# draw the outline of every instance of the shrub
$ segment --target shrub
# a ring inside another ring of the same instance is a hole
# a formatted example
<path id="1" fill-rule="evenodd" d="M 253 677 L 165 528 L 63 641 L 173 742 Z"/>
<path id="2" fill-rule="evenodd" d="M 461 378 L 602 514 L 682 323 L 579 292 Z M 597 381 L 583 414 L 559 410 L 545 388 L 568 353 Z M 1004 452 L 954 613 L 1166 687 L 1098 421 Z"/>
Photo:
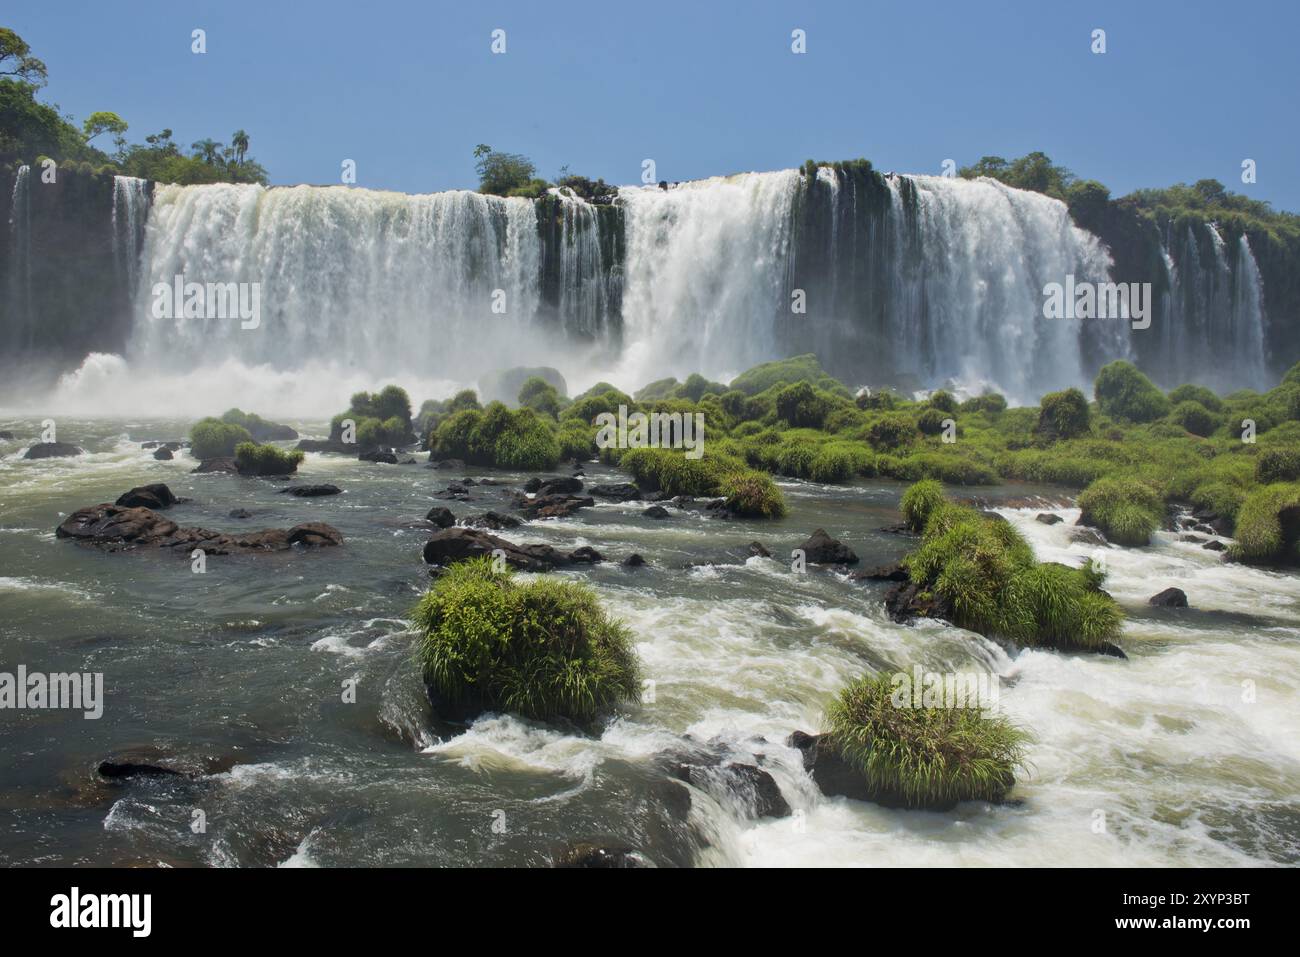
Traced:
<path id="1" fill-rule="evenodd" d="M 1055 439 L 1070 439 L 1088 434 L 1090 430 L 1090 412 L 1087 400 L 1081 391 L 1075 388 L 1045 394 L 1041 400 L 1038 421 L 1035 430 L 1038 434 Z"/>
<path id="2" fill-rule="evenodd" d="M 900 509 L 907 524 L 912 530 L 919 533 L 923 530 L 930 516 L 937 508 L 945 503 L 946 499 L 941 483 L 932 479 L 926 479 L 917 482 L 908 488 L 902 497 L 900 504 Z"/>
<path id="3" fill-rule="evenodd" d="M 1095 568 L 1075 569 L 1053 563 L 1037 564 L 1025 538 L 1008 522 L 935 498 L 935 488 L 929 487 L 906 495 L 909 520 L 925 522 L 921 545 L 904 560 L 912 582 L 948 603 L 952 622 L 981 634 L 1000 636 L 1025 644 L 1062 648 L 1097 649 L 1118 636 L 1122 615 L 1117 604 L 1100 590 L 1103 577 Z"/>
<path id="4" fill-rule="evenodd" d="M 1002 413 L 1007 409 L 1008 405 L 1005 397 L 998 393 L 986 393 L 981 396 L 968 399 L 959 406 L 960 411 L 967 412 L 984 412 L 995 415 Z"/>
<path id="5" fill-rule="evenodd" d="M 1170 415 L 1170 419 L 1191 434 L 1203 437 L 1211 435 L 1219 425 L 1219 418 L 1201 403 L 1196 401 L 1188 400 L 1176 405 Z"/>
<path id="6" fill-rule="evenodd" d="M 730 383 L 730 388 L 739 390 L 752 397 L 778 384 L 790 384 L 798 382 L 808 382 L 824 391 L 849 397 L 848 389 L 824 371 L 814 353 L 761 364 L 744 372 Z"/>
<path id="7" fill-rule="evenodd" d="M 801 382 L 785 387 L 776 394 L 775 404 L 778 417 L 784 420 L 793 428 L 821 428 L 830 410 L 830 402 L 807 382 Z"/>
<path id="8" fill-rule="evenodd" d="M 298 432 L 288 426 L 268 421 L 253 413 L 246 413 L 237 408 L 232 408 L 222 415 L 221 421 L 243 427 L 255 441 L 290 440 L 298 438 Z"/>
<path id="9" fill-rule="evenodd" d="M 1105 477 L 1095 481 L 1079 496 L 1078 503 L 1081 510 L 1080 523 L 1101 529 L 1110 541 L 1118 545 L 1138 546 L 1148 544 L 1152 533 L 1160 526 L 1164 516 L 1163 502 L 1159 494 L 1148 484 L 1131 478 Z"/>
<path id="10" fill-rule="evenodd" d="M 1191 503 L 1198 510 L 1204 510 L 1234 522 L 1245 496 L 1245 492 L 1241 489 L 1223 482 L 1208 482 L 1197 487 L 1190 496 Z"/>
<path id="11" fill-rule="evenodd" d="M 483 710 L 498 709 L 536 719 L 564 718 L 586 722 L 617 703 L 635 700 L 640 694 L 639 670 L 631 634 L 620 622 L 609 618 L 588 586 L 541 578 L 520 586 L 509 571 L 494 571 L 492 559 L 485 557 L 458 563 L 447 570 L 418 603 L 410 616 L 418 634 L 417 658 L 427 685 L 451 716 L 471 716 Z"/>
<path id="12" fill-rule="evenodd" d="M 593 422 L 598 415 L 605 413 L 617 415 L 620 406 L 626 407 L 629 414 L 637 409 L 637 405 L 632 398 L 616 389 L 612 388 L 597 394 L 589 394 L 577 399 L 560 413 L 561 420 L 575 419 L 589 424 Z"/>
<path id="13" fill-rule="evenodd" d="M 916 427 L 910 417 L 896 412 L 881 417 L 869 429 L 869 441 L 874 448 L 888 450 L 895 449 L 911 440 L 916 434 Z"/>
<path id="14" fill-rule="evenodd" d="M 512 411 L 499 402 L 493 402 L 484 411 L 464 410 L 451 415 L 439 425 L 432 444 L 438 454 L 445 458 L 461 458 L 467 463 L 492 467 L 525 471 L 540 471 L 553 468 L 561 458 L 561 446 L 556 434 L 532 409 L 524 408 Z"/>
<path id="15" fill-rule="evenodd" d="M 945 424 L 951 417 L 951 413 L 935 408 L 926 408 L 917 419 L 917 428 L 925 435 L 936 435 L 944 430 Z"/>
<path id="16" fill-rule="evenodd" d="M 1217 413 L 1223 410 L 1223 402 L 1216 394 L 1209 389 L 1202 386 L 1191 384 L 1184 384 L 1170 391 L 1168 395 L 1169 401 L 1176 406 L 1189 401 L 1198 403 L 1208 410 Z"/>
<path id="17" fill-rule="evenodd" d="M 1170 410 L 1170 401 L 1150 380 L 1133 365 L 1123 360 L 1115 360 L 1101 369 L 1095 382 L 1095 395 L 1103 413 L 1111 417 L 1139 423 L 1150 422 L 1166 416 Z"/>
<path id="18" fill-rule="evenodd" d="M 782 493 L 767 476 L 746 467 L 741 461 L 711 452 L 698 459 L 689 459 L 679 450 L 656 448 L 636 448 L 624 452 L 619 464 L 630 472 L 639 484 L 647 488 L 663 491 L 672 496 L 683 495 L 700 497 L 723 496 L 729 507 L 739 515 L 750 517 L 779 517 L 786 511 Z"/>
<path id="19" fill-rule="evenodd" d="M 234 456 L 237 445 L 253 441 L 248 430 L 239 425 L 224 422 L 215 418 L 209 417 L 201 420 L 190 429 L 191 453 L 199 460 Z"/>
<path id="20" fill-rule="evenodd" d="M 778 518 L 785 514 L 786 509 L 782 493 L 767 475 L 752 470 L 730 472 L 719 482 L 718 491 L 726 500 L 728 508 L 738 515 L 747 517 Z"/>
<path id="21" fill-rule="evenodd" d="M 1300 449 L 1292 447 L 1284 448 L 1269 448 L 1260 453 L 1256 461 L 1256 481 L 1263 485 L 1300 480 Z"/>
<path id="22" fill-rule="evenodd" d="M 1237 514 L 1235 534 L 1237 542 L 1229 549 L 1228 556 L 1235 560 L 1257 564 L 1300 563 L 1300 485 L 1288 484 L 1274 484 L 1256 488 L 1246 496 Z"/>
<path id="23" fill-rule="evenodd" d="M 945 413 L 952 413 L 957 411 L 958 405 L 957 401 L 952 394 L 944 390 L 936 390 L 927 398 L 927 404 L 930 408 L 938 410 Z"/>
<path id="24" fill-rule="evenodd" d="M 521 387 L 518 396 L 518 402 L 522 406 L 553 418 L 557 417 L 560 409 L 560 397 L 554 386 L 538 376 L 533 376 L 526 380 Z"/>
<path id="25" fill-rule="evenodd" d="M 304 458 L 304 453 L 297 450 L 286 451 L 272 445 L 246 441 L 238 444 L 234 453 L 236 465 L 240 473 L 246 475 L 268 475 L 275 476 L 293 474 Z"/>
<path id="26" fill-rule="evenodd" d="M 825 713 L 824 728 L 829 742 L 844 760 L 865 778 L 868 789 L 887 802 L 913 808 L 945 809 L 964 800 L 1001 800 L 1015 783 L 1015 770 L 1023 765 L 1027 734 L 1011 725 L 1003 715 L 991 716 L 974 707 L 918 707 L 896 705 L 893 678 L 886 673 L 873 677 L 862 677 L 845 688 Z"/>
<path id="27" fill-rule="evenodd" d="M 874 392 L 867 390 L 860 393 L 855 398 L 856 406 L 862 410 L 874 410 L 889 411 L 897 407 L 899 400 L 894 393 L 886 389 L 881 389 Z"/>

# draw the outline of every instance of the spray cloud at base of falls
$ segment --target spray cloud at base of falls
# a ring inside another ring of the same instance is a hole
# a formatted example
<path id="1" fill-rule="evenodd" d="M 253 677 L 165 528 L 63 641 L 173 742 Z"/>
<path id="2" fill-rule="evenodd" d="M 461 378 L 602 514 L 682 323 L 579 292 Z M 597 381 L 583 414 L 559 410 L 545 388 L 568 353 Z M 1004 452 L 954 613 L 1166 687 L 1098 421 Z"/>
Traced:
<path id="1" fill-rule="evenodd" d="M 482 373 L 517 365 L 553 365 L 578 389 L 604 378 L 631 390 L 651 380 L 697 372 L 721 380 L 762 361 L 810 351 L 848 384 L 891 385 L 908 391 L 945 385 L 974 393 L 993 387 L 1020 403 L 1069 385 L 1087 387 L 1098 366 L 1113 358 L 1134 358 L 1164 385 L 1202 378 L 1225 388 L 1268 384 L 1265 288 L 1248 236 L 1223 237 L 1213 225 L 1167 231 L 1160 253 L 1162 274 L 1152 329 L 1133 332 L 1117 321 L 1044 321 L 1044 287 L 1070 277 L 1105 283 L 1117 267 L 1103 240 L 1076 225 L 1064 203 L 990 180 L 882 174 L 846 163 L 810 177 L 797 170 L 742 174 L 680 184 L 668 189 L 624 187 L 612 204 L 589 203 L 554 188 L 539 200 L 494 197 L 466 191 L 411 195 L 343 187 L 157 186 L 122 176 L 112 181 L 112 261 L 130 306 L 120 350 L 124 357 L 132 380 L 121 388 L 143 397 L 143 381 L 206 370 L 192 380 L 195 407 L 236 400 L 259 374 L 275 380 L 270 398 L 286 399 L 284 382 L 299 378 L 304 396 L 354 382 L 473 384 Z M 196 282 L 261 283 L 263 320 L 256 331 L 221 321 L 154 319 L 149 308 L 152 287 L 181 275 Z M 21 225 L 20 183 L 14 183 L 6 325 L 21 328 L 15 264 L 30 226 Z M 91 381 L 115 394 L 105 361 L 65 381 L 61 398 L 87 408 L 99 405 Z"/>

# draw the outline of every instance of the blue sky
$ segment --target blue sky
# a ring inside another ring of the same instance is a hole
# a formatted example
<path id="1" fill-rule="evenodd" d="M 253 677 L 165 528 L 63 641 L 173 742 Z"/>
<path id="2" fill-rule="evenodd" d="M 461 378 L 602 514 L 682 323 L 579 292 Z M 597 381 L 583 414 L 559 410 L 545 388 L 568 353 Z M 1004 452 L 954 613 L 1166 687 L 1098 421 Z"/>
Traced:
<path id="1" fill-rule="evenodd" d="M 179 2 L 10 5 L 0 22 L 20 32 L 50 69 L 45 97 L 79 120 L 95 109 L 115 110 L 129 122 L 132 141 L 169 126 L 181 145 L 244 128 L 273 183 L 337 183 L 342 160 L 356 160 L 359 186 L 417 192 L 474 187 L 474 144 L 528 154 L 549 179 L 566 163 L 572 171 L 618 183 L 637 182 L 644 158 L 654 158 L 660 178 L 674 180 L 798 165 L 805 159 L 868 157 L 879 169 L 938 173 L 946 157 L 963 166 L 988 153 L 1013 157 L 1035 149 L 1122 194 L 1136 188 L 1213 178 L 1282 209 L 1300 211 L 1299 69 L 1292 46 L 1300 29 L 1300 4 L 1276 2 L 934 2 L 534 2 Z M 1240 184 L 1242 159 L 1257 160 L 1258 183 Z M 189 52 L 194 28 L 207 30 L 207 55 Z M 507 54 L 492 55 L 490 33 L 506 30 Z M 1106 29 L 1107 53 L 1092 54 L 1090 33 Z M 792 54 L 790 33 L 806 30 L 807 54 Z"/>

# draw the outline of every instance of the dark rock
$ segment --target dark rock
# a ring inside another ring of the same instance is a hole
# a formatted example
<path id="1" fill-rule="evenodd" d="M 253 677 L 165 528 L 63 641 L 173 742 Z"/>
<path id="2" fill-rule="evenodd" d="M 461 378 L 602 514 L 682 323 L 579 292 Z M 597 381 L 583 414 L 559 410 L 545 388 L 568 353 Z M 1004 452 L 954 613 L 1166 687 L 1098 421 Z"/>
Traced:
<path id="1" fill-rule="evenodd" d="M 425 517 L 427 521 L 431 522 L 441 528 L 447 528 L 453 526 L 456 520 L 452 512 L 447 508 L 443 506 L 433 506 L 427 513 Z"/>
<path id="2" fill-rule="evenodd" d="M 296 497 L 320 497 L 341 494 L 341 489 L 331 484 L 317 484 L 311 485 L 290 486 L 278 491 L 282 494 L 290 494 Z"/>
<path id="3" fill-rule="evenodd" d="M 809 564 L 854 564 L 859 561 L 858 557 L 851 549 L 829 536 L 824 530 L 819 528 L 800 547 L 804 552 L 806 560 Z"/>
<path id="4" fill-rule="evenodd" d="M 661 505 L 656 504 L 646 508 L 642 514 L 646 517 L 656 519 L 665 519 L 670 517 L 670 513 Z"/>
<path id="5" fill-rule="evenodd" d="M 469 518 L 465 520 L 465 526 L 498 530 L 519 527 L 522 523 L 519 519 L 490 510 L 482 515 Z"/>
<path id="6" fill-rule="evenodd" d="M 15 437 L 13 432 L 6 430 L 0 430 L 0 441 L 13 441 Z"/>
<path id="7" fill-rule="evenodd" d="M 714 765 L 680 764 L 675 772 L 680 779 L 703 791 L 711 793 L 718 798 L 730 797 L 739 801 L 751 818 L 772 817 L 789 817 L 792 811 L 771 774 L 752 764 L 729 762 Z"/>
<path id="8" fill-rule="evenodd" d="M 397 464 L 398 460 L 396 455 L 393 451 L 386 449 L 375 449 L 361 452 L 357 455 L 359 460 L 375 463 L 388 464 Z"/>
<path id="9" fill-rule="evenodd" d="M 581 508 L 595 506 L 593 498 L 561 494 L 541 495 L 532 498 L 516 493 L 512 502 L 513 507 L 522 512 L 529 518 L 551 518 L 566 517 Z"/>
<path id="10" fill-rule="evenodd" d="M 1036 515 L 1036 521 L 1046 525 L 1055 525 L 1063 522 L 1064 520 L 1061 516 L 1054 513 L 1048 513 L 1044 512 Z"/>
<path id="11" fill-rule="evenodd" d="M 32 445 L 22 457 L 27 460 L 31 460 L 60 457 L 70 457 L 84 454 L 84 450 L 72 444 L 60 442 L 43 442 Z"/>
<path id="12" fill-rule="evenodd" d="M 906 523 L 898 523 L 880 527 L 878 530 L 883 533 L 899 535 L 911 537 L 917 537 L 917 533 Z"/>
<path id="13" fill-rule="evenodd" d="M 849 579 L 855 581 L 862 581 L 866 580 L 879 581 L 905 582 L 911 580 L 907 570 L 898 563 L 883 565 L 851 573 Z"/>
<path id="14" fill-rule="evenodd" d="M 643 557 L 638 553 L 633 553 L 620 563 L 622 566 L 629 567 L 639 567 L 645 565 L 646 563 Z"/>
<path id="15" fill-rule="evenodd" d="M 908 582 L 899 582 L 889 588 L 885 596 L 885 608 L 893 620 L 899 623 L 904 623 L 916 617 L 924 617 L 950 619 L 951 610 L 946 601 L 940 597 L 931 593 L 926 597 L 919 585 Z"/>
<path id="16" fill-rule="evenodd" d="M 538 477 L 532 477 L 525 482 L 523 489 L 525 493 L 536 493 L 540 488 L 542 484 L 542 480 Z"/>
<path id="17" fill-rule="evenodd" d="M 231 510 L 228 514 L 229 517 L 237 519 L 246 519 L 252 517 L 253 513 L 247 509 L 239 508 Z"/>
<path id="18" fill-rule="evenodd" d="M 772 558 L 772 553 L 764 545 L 756 541 L 752 541 L 747 547 L 748 553 L 750 557 L 755 557 Z"/>
<path id="19" fill-rule="evenodd" d="M 182 776 L 181 772 L 162 766 L 140 763 L 103 761 L 98 765 L 97 772 L 101 777 L 113 780 L 123 780 L 138 777 L 163 777 Z"/>
<path id="20" fill-rule="evenodd" d="M 166 484 L 155 483 L 133 488 L 119 497 L 114 504 L 118 506 L 129 508 L 134 507 L 141 507 L 153 509 L 167 508 L 179 501 Z"/>
<path id="21" fill-rule="evenodd" d="M 589 546 L 581 546 L 570 553 L 569 558 L 571 562 L 578 564 L 594 564 L 606 561 L 601 554 L 593 548 Z"/>
<path id="22" fill-rule="evenodd" d="M 1149 598 L 1149 605 L 1164 607 L 1187 608 L 1188 604 L 1186 595 L 1180 588 L 1170 587 Z"/>
<path id="23" fill-rule="evenodd" d="M 1076 527 L 1070 534 L 1071 541 L 1094 545 L 1103 547 L 1109 544 L 1101 533 L 1094 529 L 1086 527 Z"/>
<path id="24" fill-rule="evenodd" d="M 154 452 L 152 457 L 156 460 L 163 461 L 169 461 L 174 459 L 174 454 L 171 450 L 164 447 L 160 447 Z"/>
<path id="25" fill-rule="evenodd" d="M 583 490 L 583 483 L 578 477 L 563 477 L 561 478 L 554 478 L 541 482 L 535 490 L 525 487 L 525 491 L 534 491 L 540 496 L 569 495 L 575 495 Z"/>
<path id="26" fill-rule="evenodd" d="M 1226 551 L 1227 547 L 1225 544 L 1217 540 L 1212 540 L 1202 545 L 1202 549 L 1218 552 Z"/>
<path id="27" fill-rule="evenodd" d="M 288 529 L 268 529 L 246 533 L 222 533 L 200 528 L 181 527 L 147 507 L 124 507 L 107 503 L 81 509 L 71 514 L 56 529 L 56 537 L 68 538 L 109 551 L 138 547 L 164 548 L 186 554 L 195 547 L 213 555 L 286 550 L 297 544 L 307 547 L 340 546 L 344 540 L 337 530 L 324 523 L 304 523 Z"/>
<path id="28" fill-rule="evenodd" d="M 1180 541 L 1194 543 L 1203 543 L 1207 540 L 1200 535 L 1190 534 L 1182 534 L 1179 538 Z"/>
<path id="29" fill-rule="evenodd" d="M 473 487 L 479 484 L 476 480 L 470 477 L 466 477 L 459 480 L 458 484 L 463 487 L 468 488 Z"/>
<path id="30" fill-rule="evenodd" d="M 591 486 L 588 490 L 589 494 L 602 498 L 606 498 L 618 501 L 631 501 L 641 498 L 641 493 L 637 486 L 631 483 L 614 483 L 612 484 L 599 484 Z"/>
<path id="31" fill-rule="evenodd" d="M 451 527 L 435 533 L 424 545 L 423 554 L 425 562 L 431 565 L 445 566 L 471 558 L 492 554 L 499 549 L 506 563 L 517 569 L 540 572 L 571 564 L 570 558 L 549 545 L 542 544 L 516 545 L 486 532 L 460 527 Z"/>
<path id="32" fill-rule="evenodd" d="M 455 459 L 433 459 L 434 453 L 430 452 L 429 464 L 425 467 L 437 470 L 449 470 L 463 473 L 465 469 L 465 464 L 463 460 Z"/>
<path id="33" fill-rule="evenodd" d="M 219 457 L 201 461 L 198 467 L 192 470 L 192 473 L 229 473 L 238 474 L 239 470 L 234 459 L 230 457 Z"/>
<path id="34" fill-rule="evenodd" d="M 634 869 L 646 866 L 633 848 L 606 846 L 588 843 L 577 843 L 560 852 L 554 860 L 554 867 L 570 869 L 576 868 L 589 869 Z"/>
<path id="35" fill-rule="evenodd" d="M 843 759 L 838 750 L 824 735 L 813 735 L 796 730 L 787 740 L 786 745 L 801 751 L 804 768 L 825 796 L 842 796 L 852 799 L 872 802 L 888 808 L 902 808 L 910 806 L 900 794 L 871 788 L 863 775 Z M 949 810 L 956 805 L 956 801 L 945 805 L 928 808 L 932 810 Z M 1008 791 L 1015 782 L 1012 776 L 1005 782 Z"/>

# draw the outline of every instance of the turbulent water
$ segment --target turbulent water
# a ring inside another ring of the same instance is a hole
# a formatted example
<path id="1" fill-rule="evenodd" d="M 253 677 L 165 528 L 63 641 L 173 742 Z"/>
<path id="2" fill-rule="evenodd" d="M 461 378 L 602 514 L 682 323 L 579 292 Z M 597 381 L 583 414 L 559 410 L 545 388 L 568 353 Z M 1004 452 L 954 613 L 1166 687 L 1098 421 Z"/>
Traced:
<path id="1" fill-rule="evenodd" d="M 237 402 L 273 413 L 322 416 L 359 388 L 395 379 L 416 395 L 474 383 L 483 373 L 517 364 L 557 366 L 577 390 L 603 378 L 627 387 L 696 371 L 720 380 L 761 361 L 809 350 L 851 384 L 1002 390 L 1014 402 L 1034 402 L 1044 391 L 1088 383 L 1100 361 L 1135 355 L 1139 335 L 1159 340 L 1147 363 L 1162 382 L 1201 381 L 1224 388 L 1267 387 L 1265 294 L 1247 238 L 1228 246 L 1212 224 L 1165 237 L 1166 272 L 1151 330 L 1134 331 L 1122 320 L 1049 320 L 1042 317 L 1045 284 L 1107 280 L 1113 263 L 1099 239 L 1074 225 L 1063 203 L 988 180 L 846 174 L 824 167 L 811 185 L 798 171 L 741 174 L 660 188 L 622 188 L 613 206 L 599 208 L 556 190 L 541 203 L 459 191 L 417 196 L 343 187 L 159 186 L 150 194 L 141 181 L 118 177 L 113 196 L 114 258 L 131 303 L 124 356 L 90 355 L 45 404 L 60 411 L 135 412 L 156 402 L 195 414 Z M 159 318 L 155 286 L 189 282 L 260 284 L 261 322 L 248 330 L 236 319 Z M 5 322 L 24 328 L 21 262 L 13 258 Z M 10 205 L 14 256 L 21 257 L 27 179 L 20 176 Z"/>
<path id="2" fill-rule="evenodd" d="M 1300 577 L 1218 562 L 1218 556 L 1162 532 L 1148 549 L 1105 549 L 1110 589 L 1129 615 L 1121 641 L 1129 660 L 1012 649 L 944 624 L 895 625 L 882 613 L 882 588 L 818 569 L 796 576 L 783 558 L 818 525 L 845 540 L 868 565 L 898 558 L 911 544 L 878 529 L 897 520 L 898 485 L 875 483 L 838 487 L 783 482 L 791 514 L 771 524 L 722 520 L 678 512 L 659 522 L 642 516 L 642 504 L 604 505 L 504 533 L 510 540 L 593 546 L 613 560 L 637 551 L 651 563 L 640 570 L 601 564 L 579 574 L 632 629 L 655 697 L 588 731 L 486 715 L 459 737 L 430 722 L 402 617 L 428 580 L 419 553 L 427 532 L 414 527 L 450 473 L 309 454 L 299 480 L 336 482 L 345 493 L 328 499 L 293 499 L 269 481 L 190 473 L 192 458 L 158 463 L 138 440 L 180 437 L 188 421 L 61 421 L 60 436 L 89 450 L 82 459 L 20 461 L 24 440 L 0 443 L 0 661 L 33 669 L 104 672 L 105 714 L 95 722 L 65 711 L 6 712 L 0 735 L 0 863 L 280 865 L 409 864 L 543 864 L 574 841 L 631 846 L 656 865 L 1228 865 L 1300 863 L 1300 627 Z M 1009 805 L 967 804 L 950 813 L 906 812 L 819 794 L 784 741 L 793 729 L 815 730 L 826 701 L 855 674 L 913 667 L 997 674 L 1003 710 L 1036 737 Z M 346 536 L 342 548 L 267 556 L 211 557 L 202 576 L 186 560 L 145 553 L 105 554 L 54 538 L 53 528 L 70 510 L 158 480 L 192 500 L 169 511 L 176 521 L 222 530 L 327 520 Z M 743 799 L 692 789 L 687 808 L 656 758 L 689 736 L 770 771 L 796 816 L 754 820 Z M 1044 559 L 1079 564 L 1096 546 L 1071 541 L 1074 509 L 1055 527 L 1034 522 L 1035 509 L 1002 508 Z M 100 760 L 120 753 L 197 770 L 197 777 L 98 785 L 92 772 Z M 1188 592 L 1190 610 L 1152 609 L 1146 597 L 1171 584 Z M 499 506 L 503 490 L 480 485 L 473 503 L 450 503 L 461 517 Z M 728 558 L 757 537 L 776 558 Z M 32 436 L 40 423 L 8 419 L 0 426 Z M 357 678 L 357 703 L 341 702 L 342 683 Z M 594 466 L 587 481 L 611 481 L 617 474 Z M 194 810 L 205 812 L 206 832 L 192 831 Z M 994 499 L 1035 489 L 989 489 Z M 524 476 L 491 473 L 514 485 Z"/>

